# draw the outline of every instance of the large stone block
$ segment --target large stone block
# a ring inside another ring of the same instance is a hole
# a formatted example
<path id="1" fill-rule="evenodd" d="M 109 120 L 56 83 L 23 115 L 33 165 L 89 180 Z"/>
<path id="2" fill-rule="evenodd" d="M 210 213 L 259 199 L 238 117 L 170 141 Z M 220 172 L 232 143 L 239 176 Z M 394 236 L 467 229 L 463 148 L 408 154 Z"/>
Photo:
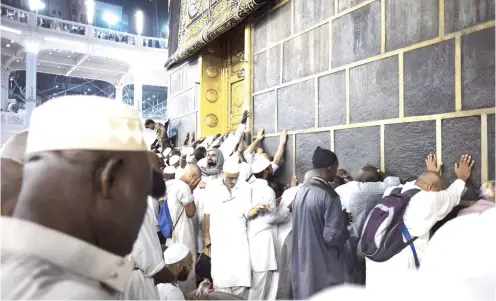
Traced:
<path id="1" fill-rule="evenodd" d="M 461 199 L 468 200 L 475 200 L 478 196 L 478 190 L 481 184 L 481 150 L 480 117 L 467 117 L 465 118 L 447 119 L 442 121 L 442 159 L 444 166 L 444 171 L 445 185 L 451 184 L 456 178 L 454 167 L 455 162 L 458 162 L 462 154 L 470 154 L 476 161 L 472 172 L 471 179 L 466 183 L 467 191 Z"/>
<path id="2" fill-rule="evenodd" d="M 399 118 L 399 79 L 398 58 L 394 56 L 388 58 L 373 62 L 350 69 L 350 122 L 357 123 L 368 121 L 395 118 Z"/>
<path id="3" fill-rule="evenodd" d="M 185 114 L 190 113 L 194 111 L 195 95 L 195 89 L 191 89 L 184 92 L 169 99 L 167 105 L 168 113 L 168 117 L 173 118 L 177 118 Z"/>
<path id="4" fill-rule="evenodd" d="M 455 60 L 454 39 L 408 52 L 404 53 L 404 94 L 405 116 L 425 115 L 450 112 L 455 111 Z"/>
<path id="5" fill-rule="evenodd" d="M 337 0 L 338 12 L 341 12 L 345 10 L 353 7 L 365 1 L 366 0 Z"/>
<path id="6" fill-rule="evenodd" d="M 296 136 L 296 175 L 300 183 L 303 183 L 305 173 L 313 168 L 312 161 L 313 154 L 316 148 L 316 147 L 320 146 L 321 148 L 330 149 L 330 132 L 318 132 L 320 133 L 298 134 Z"/>
<path id="7" fill-rule="evenodd" d="M 280 167 L 277 171 L 275 175 L 278 180 L 285 185 L 291 182 L 292 177 L 294 173 L 293 170 L 294 153 L 293 152 L 293 135 L 288 135 L 287 142 L 285 148 L 283 159 L 280 164 Z M 266 137 L 263 141 L 262 146 L 265 152 L 267 153 L 272 157 L 274 157 L 278 149 L 279 145 L 279 137 Z"/>
<path id="8" fill-rule="evenodd" d="M 324 0 L 294 0 L 294 29 L 296 33 L 320 22 L 334 15 L 334 1 Z"/>
<path id="9" fill-rule="evenodd" d="M 323 127 L 339 125 L 346 123 L 346 84 L 345 71 L 331 74 L 321 77 L 318 82 L 319 103 L 319 127 Z"/>
<path id="10" fill-rule="evenodd" d="M 380 1 L 376 1 L 372 3 L 334 20 L 332 24 L 332 68 L 357 61 L 380 54 L 381 50 L 381 20 Z"/>
<path id="11" fill-rule="evenodd" d="M 495 0 L 445 0 L 444 4 L 445 8 L 445 33 L 449 33 L 461 30 L 465 28 L 495 19 Z"/>
<path id="12" fill-rule="evenodd" d="M 182 86 L 183 81 L 182 68 L 180 68 L 171 73 L 170 76 L 170 82 L 169 86 L 170 92 L 170 96 L 175 95 L 181 91 L 182 91 L 183 87 Z"/>
<path id="13" fill-rule="evenodd" d="M 277 45 L 255 56 L 254 57 L 254 91 L 257 91 L 269 88 L 276 85 L 280 84 L 280 63 L 281 49 L 279 45 Z"/>
<path id="14" fill-rule="evenodd" d="M 258 51 L 271 45 L 287 37 L 291 34 L 291 6 L 288 2 L 275 11 L 264 15 L 255 25 L 254 38 L 254 50 Z"/>
<path id="15" fill-rule="evenodd" d="M 374 126 L 372 127 L 358 128 L 339 130 L 335 131 L 335 152 L 339 160 L 340 167 L 346 170 L 355 177 L 361 168 L 367 164 L 371 164 L 380 168 L 380 126 Z"/>
<path id="16" fill-rule="evenodd" d="M 435 154 L 436 150 L 436 121 L 426 121 L 424 122 L 416 122 L 385 125 L 385 167 L 387 174 L 397 176 L 404 180 L 413 180 L 426 171 L 425 160 L 429 154 Z"/>
<path id="17" fill-rule="evenodd" d="M 295 130 L 313 128 L 315 125 L 315 80 L 309 80 L 303 82 L 297 83 L 293 85 L 279 89 L 277 97 L 277 108 L 278 124 L 277 129 L 278 131 L 287 130 Z"/>
<path id="18" fill-rule="evenodd" d="M 329 25 L 325 24 L 308 32 L 298 36 L 284 43 L 283 48 L 284 53 L 283 60 L 283 82 L 286 82 L 294 80 L 317 73 L 325 71 L 329 69 Z"/>
<path id="19" fill-rule="evenodd" d="M 177 134 L 178 138 L 177 141 L 178 145 L 183 145 L 185 139 L 188 132 L 190 133 L 190 134 L 194 132 L 196 135 L 197 127 L 197 113 L 192 113 L 194 114 L 187 115 L 182 117 L 178 119 L 174 119 L 170 121 L 170 128 L 173 129 L 177 130 Z"/>
<path id="20" fill-rule="evenodd" d="M 199 67 L 199 63 L 197 58 L 193 58 L 193 59 L 189 61 L 186 65 L 183 66 L 182 75 L 183 77 L 182 81 L 183 85 L 182 89 L 186 89 L 195 87 L 196 83 L 196 82 L 200 83 L 200 75 L 201 75 Z"/>
<path id="21" fill-rule="evenodd" d="M 389 51 L 404 47 L 437 37 L 439 32 L 439 0 L 423 0 L 419 1 L 401 0 L 386 0 L 386 50 Z"/>
<path id="22" fill-rule="evenodd" d="M 495 121 L 495 116 L 495 114 L 488 115 L 488 139 L 487 137 L 488 145 L 488 180 L 496 180 L 496 173 L 495 168 L 496 164 L 495 151 L 496 146 L 495 145 L 496 126 Z"/>
<path id="23" fill-rule="evenodd" d="M 495 107 L 495 31 L 493 26 L 492 28 L 476 32 L 462 36 L 462 73 L 463 109 L 466 110 Z"/>
<path id="24" fill-rule="evenodd" d="M 276 107 L 277 95 L 275 91 L 271 91 L 266 93 L 254 96 L 253 101 L 254 112 L 253 116 L 254 120 L 254 133 L 257 133 L 260 128 L 264 127 L 266 133 L 272 133 L 276 131 L 275 126 Z"/>

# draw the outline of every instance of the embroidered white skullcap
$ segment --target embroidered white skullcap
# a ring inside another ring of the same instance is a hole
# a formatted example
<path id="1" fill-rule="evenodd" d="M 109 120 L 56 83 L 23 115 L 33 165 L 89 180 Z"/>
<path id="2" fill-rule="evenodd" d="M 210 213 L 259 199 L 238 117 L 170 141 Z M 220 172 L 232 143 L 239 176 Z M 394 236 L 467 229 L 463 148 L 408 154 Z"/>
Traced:
<path id="1" fill-rule="evenodd" d="M 194 148 L 192 147 L 183 147 L 181 150 L 181 154 L 182 156 L 187 155 L 192 155 L 194 152 Z"/>
<path id="2" fill-rule="evenodd" d="M 230 156 L 226 162 L 225 161 L 223 167 L 223 171 L 227 173 L 236 174 L 240 172 L 240 169 L 239 158 L 231 156 L 231 158 Z"/>
<path id="3" fill-rule="evenodd" d="M 167 264 L 174 264 L 181 261 L 182 260 L 187 256 L 190 251 L 184 244 L 180 243 L 175 243 L 171 245 L 164 251 L 164 262 Z"/>
<path id="4" fill-rule="evenodd" d="M 172 156 L 169 159 L 169 165 L 174 165 L 178 163 L 180 159 L 180 156 L 176 155 Z"/>
<path id="5" fill-rule="evenodd" d="M 20 164 L 24 164 L 24 159 L 26 151 L 26 144 L 28 133 L 28 131 L 25 131 L 18 133 L 8 139 L 5 143 L 0 150 L 0 154 L 1 158 L 9 159 L 16 162 Z"/>
<path id="6" fill-rule="evenodd" d="M 263 171 L 271 165 L 271 163 L 268 159 L 264 158 L 266 157 L 258 156 L 254 161 L 252 165 L 252 173 L 259 173 Z"/>
<path id="7" fill-rule="evenodd" d="M 176 167 L 172 166 L 167 166 L 166 168 L 165 166 L 163 173 L 166 174 L 175 174 L 176 172 Z"/>
<path id="8" fill-rule="evenodd" d="M 54 150 L 95 150 L 118 151 L 148 151 L 144 140 L 142 123 L 137 111 L 133 107 L 115 100 L 94 96 L 79 96 L 62 97 L 51 100 L 35 109 L 30 120 L 30 130 L 27 140 L 26 153 Z"/>

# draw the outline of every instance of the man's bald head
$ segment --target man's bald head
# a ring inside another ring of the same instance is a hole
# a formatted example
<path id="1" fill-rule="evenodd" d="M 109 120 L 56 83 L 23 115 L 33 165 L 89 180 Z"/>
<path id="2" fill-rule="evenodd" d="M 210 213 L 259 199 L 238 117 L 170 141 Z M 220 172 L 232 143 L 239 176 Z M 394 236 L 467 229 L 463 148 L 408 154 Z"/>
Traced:
<path id="1" fill-rule="evenodd" d="M 442 176 L 435 172 L 431 171 L 426 171 L 428 172 L 423 173 L 417 180 L 415 184 L 423 190 L 426 191 L 432 191 L 437 192 L 443 190 L 444 186 L 444 180 Z"/>
<path id="2" fill-rule="evenodd" d="M 200 178 L 201 180 L 202 173 L 200 168 L 195 164 L 188 163 L 184 168 L 181 175 L 179 179 L 189 185 L 190 185 L 191 190 L 194 190 L 199 183 Z"/>

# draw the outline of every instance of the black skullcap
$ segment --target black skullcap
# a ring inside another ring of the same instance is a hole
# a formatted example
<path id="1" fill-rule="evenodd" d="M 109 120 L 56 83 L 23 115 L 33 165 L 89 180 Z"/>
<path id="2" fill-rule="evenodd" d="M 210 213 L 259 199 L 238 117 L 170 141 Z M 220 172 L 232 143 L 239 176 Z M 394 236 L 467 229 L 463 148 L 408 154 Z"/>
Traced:
<path id="1" fill-rule="evenodd" d="M 337 162 L 337 157 L 334 152 L 331 151 L 327 149 L 323 149 L 319 147 L 318 146 L 314 152 L 312 160 L 314 170 L 315 169 L 327 168 L 329 167 Z"/>

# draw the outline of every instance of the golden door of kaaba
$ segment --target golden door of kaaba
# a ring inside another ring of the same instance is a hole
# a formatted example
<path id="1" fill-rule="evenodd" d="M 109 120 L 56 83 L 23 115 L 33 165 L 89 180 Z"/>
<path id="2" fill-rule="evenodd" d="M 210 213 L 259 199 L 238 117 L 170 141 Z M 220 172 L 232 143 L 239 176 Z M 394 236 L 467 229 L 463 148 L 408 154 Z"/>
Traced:
<path id="1" fill-rule="evenodd" d="M 245 109 L 251 111 L 251 86 L 251 79 L 248 75 L 251 68 L 251 62 L 245 59 L 250 48 L 249 40 L 251 40 L 251 31 L 249 27 L 246 29 L 244 23 L 232 29 L 205 47 L 201 53 L 202 77 L 200 85 L 200 130 L 202 136 L 206 136 L 235 131 L 239 123 L 242 114 Z"/>

